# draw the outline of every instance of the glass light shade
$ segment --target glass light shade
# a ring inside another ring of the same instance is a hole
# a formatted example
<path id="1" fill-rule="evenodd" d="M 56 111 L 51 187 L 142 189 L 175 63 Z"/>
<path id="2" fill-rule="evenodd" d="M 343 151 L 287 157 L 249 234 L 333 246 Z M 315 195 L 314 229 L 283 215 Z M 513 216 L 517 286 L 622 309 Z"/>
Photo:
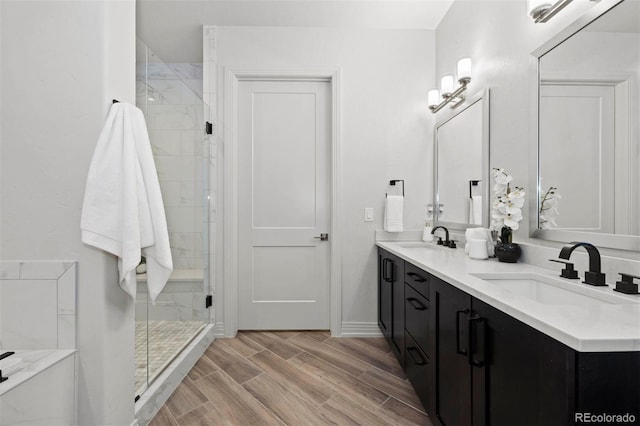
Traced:
<path id="1" fill-rule="evenodd" d="M 472 65 L 471 58 L 465 57 L 458 60 L 457 65 L 457 75 L 458 81 L 465 80 L 471 80 L 471 73 Z"/>
<path id="2" fill-rule="evenodd" d="M 440 97 L 440 93 L 438 89 L 433 89 L 428 91 L 428 106 L 430 107 L 437 106 L 440 102 L 441 98 Z"/>
<path id="3" fill-rule="evenodd" d="M 535 19 L 546 10 L 552 6 L 551 2 L 547 0 L 528 0 L 528 9 L 529 15 Z"/>
<path id="4" fill-rule="evenodd" d="M 441 87 L 440 87 L 443 98 L 445 95 L 449 95 L 453 92 L 454 80 L 454 79 L 452 75 L 448 74 L 449 75 L 444 75 L 441 79 Z"/>

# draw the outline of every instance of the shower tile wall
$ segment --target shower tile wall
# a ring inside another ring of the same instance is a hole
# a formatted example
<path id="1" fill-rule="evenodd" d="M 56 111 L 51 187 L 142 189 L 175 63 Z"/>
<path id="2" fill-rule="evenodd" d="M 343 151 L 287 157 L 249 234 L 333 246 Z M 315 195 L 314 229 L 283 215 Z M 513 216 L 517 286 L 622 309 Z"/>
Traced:
<path id="1" fill-rule="evenodd" d="M 202 64 L 181 63 L 177 64 L 154 63 L 151 56 L 146 84 L 138 84 L 138 105 L 145 105 L 144 110 L 164 201 L 174 266 L 174 270 L 203 270 L 206 251 L 204 175 L 203 154 L 205 156 L 202 102 Z M 144 73 L 138 78 L 144 82 Z"/>

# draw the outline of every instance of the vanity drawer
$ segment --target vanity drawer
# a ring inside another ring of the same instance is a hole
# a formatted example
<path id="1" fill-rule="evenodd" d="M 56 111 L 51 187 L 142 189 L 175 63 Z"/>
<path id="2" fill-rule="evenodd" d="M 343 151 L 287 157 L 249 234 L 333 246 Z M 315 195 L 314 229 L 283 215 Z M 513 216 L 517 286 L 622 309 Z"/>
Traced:
<path id="1" fill-rule="evenodd" d="M 429 301 L 409 285 L 405 283 L 405 330 L 412 335 L 418 345 L 424 350 L 428 350 L 428 337 Z"/>
<path id="2" fill-rule="evenodd" d="M 414 388 L 417 395 L 422 403 L 426 411 L 429 406 L 429 358 L 415 341 L 410 334 L 407 333 L 405 341 L 406 347 L 406 351 L 405 370 L 406 374 Z"/>
<path id="3" fill-rule="evenodd" d="M 405 261 L 405 271 L 404 278 L 406 283 L 410 285 L 427 299 L 429 298 L 429 274 L 417 267 Z"/>

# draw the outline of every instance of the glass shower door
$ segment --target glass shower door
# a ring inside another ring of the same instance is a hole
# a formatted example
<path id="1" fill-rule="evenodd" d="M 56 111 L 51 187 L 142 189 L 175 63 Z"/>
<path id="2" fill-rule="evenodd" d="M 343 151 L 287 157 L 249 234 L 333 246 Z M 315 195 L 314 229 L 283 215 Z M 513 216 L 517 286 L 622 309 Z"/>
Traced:
<path id="1" fill-rule="evenodd" d="M 137 104 L 145 114 L 165 207 L 174 267 L 173 275 L 153 305 L 148 298 L 145 273 L 138 275 L 138 295 L 136 305 L 136 395 L 141 394 L 203 328 L 209 321 L 205 302 L 208 291 L 208 169 L 209 145 L 204 130 L 202 84 L 202 65 L 189 63 L 169 64 L 164 62 L 142 42 L 138 40 Z"/>

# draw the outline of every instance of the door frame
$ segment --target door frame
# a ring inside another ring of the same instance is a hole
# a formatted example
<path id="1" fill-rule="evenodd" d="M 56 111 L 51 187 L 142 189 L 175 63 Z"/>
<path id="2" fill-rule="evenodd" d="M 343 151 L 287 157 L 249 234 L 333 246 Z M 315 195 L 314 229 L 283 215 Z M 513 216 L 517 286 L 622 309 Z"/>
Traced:
<path id="1" fill-rule="evenodd" d="M 341 335 L 342 307 L 342 293 L 341 212 L 342 208 L 341 137 L 340 127 L 341 109 L 340 87 L 341 81 L 341 69 L 317 70 L 287 70 L 264 68 L 231 68 L 224 69 L 223 157 L 222 161 L 224 181 L 223 186 L 223 268 L 223 328 L 225 338 L 237 335 L 238 327 L 239 280 L 238 243 L 239 232 L 238 219 L 239 208 L 238 201 L 238 175 L 239 171 L 238 148 L 238 86 L 241 81 L 325 81 L 331 85 L 331 118 L 330 191 L 330 219 L 329 242 L 330 257 L 329 312 L 331 336 Z"/>

